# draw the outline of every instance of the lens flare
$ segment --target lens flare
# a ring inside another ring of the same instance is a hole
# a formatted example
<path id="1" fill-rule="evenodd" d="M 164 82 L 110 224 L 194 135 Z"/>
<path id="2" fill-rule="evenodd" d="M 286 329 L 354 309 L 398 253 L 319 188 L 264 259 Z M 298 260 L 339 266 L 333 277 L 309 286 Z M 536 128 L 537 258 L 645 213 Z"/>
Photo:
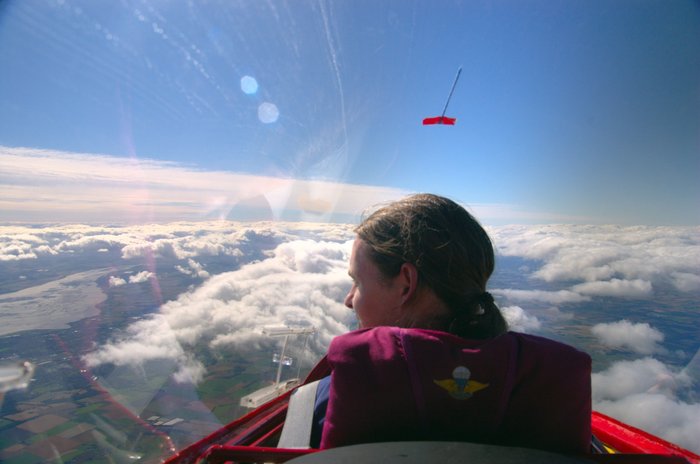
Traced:
<path id="1" fill-rule="evenodd" d="M 267 124 L 273 123 L 277 121 L 279 117 L 279 111 L 276 105 L 268 102 L 263 102 L 258 108 L 258 117 L 261 122 Z"/>
<path id="2" fill-rule="evenodd" d="M 258 89 L 258 84 L 256 79 L 250 76 L 246 75 L 246 76 L 242 77 L 240 81 L 241 90 L 246 94 L 251 95 L 256 93 Z"/>

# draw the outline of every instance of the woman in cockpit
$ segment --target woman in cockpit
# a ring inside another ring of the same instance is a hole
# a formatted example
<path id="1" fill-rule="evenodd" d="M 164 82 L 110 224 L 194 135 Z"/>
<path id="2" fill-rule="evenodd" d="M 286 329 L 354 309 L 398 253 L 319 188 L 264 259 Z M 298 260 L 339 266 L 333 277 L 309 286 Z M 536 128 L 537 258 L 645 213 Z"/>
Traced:
<path id="1" fill-rule="evenodd" d="M 444 197 L 419 193 L 376 210 L 358 226 L 348 269 L 353 282 L 344 304 L 355 311 L 361 328 L 333 339 L 326 358 L 332 372 L 317 389 L 311 445 L 326 448 L 368 442 L 419 440 L 466 441 L 512 445 L 568 452 L 588 452 L 591 438 L 590 356 L 573 348 L 550 339 L 507 331 L 507 323 L 486 287 L 495 265 L 492 242 L 477 220 L 459 205 Z"/>

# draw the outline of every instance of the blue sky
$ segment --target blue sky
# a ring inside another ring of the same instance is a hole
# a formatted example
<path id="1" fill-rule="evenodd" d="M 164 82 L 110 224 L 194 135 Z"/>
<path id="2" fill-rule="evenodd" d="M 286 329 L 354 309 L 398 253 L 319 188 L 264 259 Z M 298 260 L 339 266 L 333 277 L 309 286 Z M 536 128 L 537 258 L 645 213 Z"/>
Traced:
<path id="1" fill-rule="evenodd" d="M 325 211 L 342 208 L 348 184 L 375 187 L 377 195 L 360 196 L 365 202 L 415 191 L 434 191 L 471 205 L 485 223 L 550 222 L 698 225 L 700 214 L 700 5 L 692 1 L 502 1 L 428 2 L 382 1 L 211 2 L 34 0 L 0 2 L 0 143 L 6 163 L 0 162 L 0 221 L 101 221 L 98 213 L 82 216 L 80 193 L 96 182 L 79 178 L 67 164 L 106 161 L 87 174 L 103 178 L 102 195 L 149 198 L 150 214 L 134 214 L 131 220 L 180 219 L 176 204 L 189 205 L 181 219 L 191 219 L 193 209 L 208 217 L 214 203 L 226 204 L 228 218 L 292 191 Z M 455 127 L 421 126 L 423 117 L 440 115 L 457 69 L 464 68 L 446 115 L 459 118 Z M 114 175 L 111 170 L 120 161 L 138 171 L 134 183 Z M 207 175 L 229 174 L 205 194 L 183 195 L 184 191 L 201 192 Z M 165 186 L 177 167 L 180 196 L 169 201 Z M 254 175 L 253 187 L 226 184 L 239 174 Z M 38 190 L 52 208 L 27 207 Z M 339 186 L 333 195 L 307 181 L 322 181 Z M 265 186 L 276 178 L 299 181 L 269 190 Z M 17 153 L 18 146 L 42 151 L 40 156 Z M 200 179 L 197 187 L 187 184 L 188 172 Z M 309 218 L 280 213 L 281 218 Z"/>

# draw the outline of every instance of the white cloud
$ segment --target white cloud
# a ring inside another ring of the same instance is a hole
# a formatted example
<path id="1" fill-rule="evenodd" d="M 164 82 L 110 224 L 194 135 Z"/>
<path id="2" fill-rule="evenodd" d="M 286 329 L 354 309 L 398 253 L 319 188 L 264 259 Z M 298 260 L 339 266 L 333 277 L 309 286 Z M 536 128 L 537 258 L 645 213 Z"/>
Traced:
<path id="1" fill-rule="evenodd" d="M 670 277 L 674 286 L 679 290 L 684 292 L 688 292 L 700 290 L 700 275 L 694 274 L 687 272 L 671 272 Z"/>
<path id="2" fill-rule="evenodd" d="M 322 354 L 333 336 L 346 332 L 354 319 L 352 312 L 342 305 L 343 298 L 349 287 L 347 275 L 347 261 L 351 242 L 335 242 L 296 240 L 278 245 L 270 254 L 269 258 L 246 265 L 237 270 L 213 276 L 199 287 L 162 306 L 155 316 L 132 323 L 125 334 L 86 356 L 87 364 L 96 365 L 109 362 L 118 365 L 139 365 L 151 359 L 171 359 L 183 366 L 176 375 L 177 379 L 201 379 L 204 369 L 201 361 L 191 358 L 189 346 L 206 344 L 210 349 L 245 351 L 271 345 L 274 341 L 260 332 L 263 327 L 282 324 L 293 326 L 315 326 L 318 332 L 308 345 L 316 357 Z"/>
<path id="3" fill-rule="evenodd" d="M 681 291 L 690 292 L 700 288 L 700 269 L 697 265 L 700 260 L 700 227 L 642 227 L 563 225 L 547 225 L 543 226 L 506 226 L 489 228 L 499 254 L 503 256 L 516 256 L 540 262 L 541 266 L 531 276 L 546 282 L 573 282 L 570 291 L 590 296 L 644 297 L 652 293 L 655 286 L 670 285 Z"/>
<path id="4" fill-rule="evenodd" d="M 691 379 L 684 373 L 675 371 L 654 358 L 645 358 L 632 361 L 623 361 L 613 364 L 610 368 L 592 375 L 593 399 L 594 409 L 647 431 L 695 452 L 700 452 L 700 443 L 697 439 L 700 428 L 700 403 L 694 403 L 680 398 L 692 385 Z"/>
<path id="5" fill-rule="evenodd" d="M 101 227 L 81 225 L 68 225 L 38 229 L 24 226 L 0 226 L 0 247 L 8 243 L 4 250 L 11 260 L 36 259 L 42 256 L 57 256 L 63 254 L 93 252 L 103 254 L 100 250 L 106 249 L 118 252 L 124 260 L 139 259 L 171 258 L 178 260 L 187 260 L 188 266 L 197 273 L 204 270 L 195 258 L 222 256 L 244 259 L 243 247 L 252 250 L 259 249 L 262 242 L 271 249 L 276 244 L 302 236 L 315 240 L 321 239 L 338 241 L 352 238 L 351 225 L 343 224 L 296 223 L 275 222 L 241 223 L 230 221 L 211 221 L 205 222 L 139 225 L 120 227 Z"/>
<path id="6" fill-rule="evenodd" d="M 184 267 L 180 265 L 176 265 L 175 268 L 177 270 L 183 274 L 192 276 L 194 273 L 191 269 Z"/>
<path id="7" fill-rule="evenodd" d="M 200 256 L 217 256 L 221 255 L 236 256 L 241 256 L 242 253 L 239 248 L 240 243 L 247 240 L 251 230 L 236 224 L 224 222 L 220 223 L 205 223 L 191 224 L 181 223 L 179 227 L 175 227 L 174 233 L 154 233 L 154 229 L 163 228 L 169 231 L 173 229 L 173 225 L 168 225 L 156 227 L 149 225 L 145 234 L 137 228 L 131 228 L 136 236 L 122 248 L 122 256 L 126 259 L 141 257 L 154 256 L 170 257 L 178 259 L 185 259 Z"/>
<path id="8" fill-rule="evenodd" d="M 159 269 L 169 263 L 174 269 L 202 279 L 211 277 L 205 266 L 208 260 L 227 260 L 215 270 L 220 273 L 228 265 L 235 269 L 249 261 L 260 258 L 265 249 L 274 250 L 278 244 L 303 238 L 309 244 L 330 241 L 345 243 L 353 237 L 351 224 L 289 223 L 278 222 L 247 224 L 225 221 L 206 222 L 160 225 L 117 227 L 100 227 L 77 225 L 38 228 L 15 226 L 0 226 L 0 243 L 13 243 L 25 250 L 23 260 L 38 261 L 38 266 L 52 266 L 51 262 L 40 261 L 46 257 L 55 260 L 64 255 L 80 260 L 79 266 L 110 265 L 111 269 L 101 269 L 77 275 L 94 277 L 82 287 L 94 289 L 97 295 L 104 298 L 96 284 L 97 277 L 105 277 L 110 288 L 149 279 L 157 261 Z M 25 293 L 32 298 L 21 305 L 6 299 L 7 310 L 0 312 L 0 321 L 5 333 L 44 327 L 62 327 L 65 321 L 73 321 L 79 315 L 96 313 L 93 298 L 81 297 L 79 304 L 73 301 L 75 292 L 63 290 L 61 285 L 31 287 L 20 292 L 5 294 L 8 298 L 13 295 L 24 298 Z M 280 255 L 276 260 L 299 269 L 327 273 L 330 265 L 335 266 L 339 255 L 320 251 L 318 255 L 299 244 L 298 257 L 289 245 L 280 249 Z M 124 270 L 132 267 L 135 260 L 147 269 L 129 277 L 113 272 L 121 266 L 115 261 L 120 256 L 124 261 Z M 125 349 L 121 348 L 112 354 L 118 359 L 124 357 Z M 286 290 L 281 289 L 273 297 L 282 298 Z M 323 322 L 335 331 L 338 327 L 329 322 Z M 183 356 L 182 352 L 170 351 L 174 357 Z M 41 310 L 46 317 L 38 318 L 34 315 Z M 347 283 L 344 261 L 342 280 Z M 222 337 L 216 343 L 224 343 L 227 337 Z M 336 296 L 341 303 L 344 295 Z M 156 349 L 153 353 L 161 353 L 163 349 Z M 110 253 L 101 252 L 106 247 Z M 340 313 L 348 313 L 343 307 Z M 310 298 L 316 295 L 309 291 Z M 61 309 L 64 302 L 67 309 Z"/>
<path id="9" fill-rule="evenodd" d="M 323 181 L 300 180 L 217 171 L 206 171 L 171 162 L 27 148 L 0 146 L 0 169 L 6 182 L 0 185 L 0 210 L 15 221 L 36 222 L 142 223 L 227 218 L 231 211 L 266 219 L 286 219 L 290 213 L 299 220 L 327 221 L 334 216 L 351 220 L 357 217 L 367 206 L 402 197 L 406 192 L 397 189 Z M 326 205 L 321 209 L 307 210 L 307 204 Z"/>
<path id="10" fill-rule="evenodd" d="M 25 259 L 35 259 L 41 254 L 46 252 L 46 241 L 40 237 L 32 233 L 30 229 L 23 228 L 19 230 L 13 227 L 6 227 L 8 233 L 0 235 L 0 261 L 15 261 Z"/>
<path id="11" fill-rule="evenodd" d="M 182 347 L 178 342 L 166 319 L 160 314 L 147 319 L 136 321 L 127 328 L 126 336 L 117 343 L 102 345 L 99 350 L 86 356 L 89 365 L 97 365 L 106 362 L 110 362 L 118 366 L 126 365 L 141 366 L 144 362 L 156 359 L 172 359 L 186 361 L 187 357 Z"/>
<path id="12" fill-rule="evenodd" d="M 32 259 L 36 258 L 36 254 L 34 254 L 29 246 L 24 246 L 22 247 L 15 244 L 5 244 L 2 249 L 0 256 L 0 261 L 11 261 L 23 259 Z"/>
<path id="13" fill-rule="evenodd" d="M 698 438 L 700 431 L 700 403 L 689 403 L 672 399 L 661 394 L 644 393 L 631 395 L 616 401 L 603 401 L 596 404 L 596 409 L 604 413 L 642 429 L 696 453 L 700 453 Z"/>
<path id="14" fill-rule="evenodd" d="M 191 383 L 195 384 L 201 381 L 206 371 L 205 367 L 200 361 L 190 360 L 190 362 L 186 362 L 180 365 L 177 370 L 173 375 L 174 380 L 179 383 Z"/>
<path id="15" fill-rule="evenodd" d="M 508 323 L 510 330 L 527 333 L 534 330 L 538 330 L 541 326 L 541 322 L 534 316 L 528 315 L 520 306 L 510 306 L 501 308 L 504 317 Z"/>
<path id="16" fill-rule="evenodd" d="M 633 298 L 644 298 L 652 294 L 652 286 L 650 282 L 639 279 L 631 280 L 623 280 L 614 278 L 608 281 L 603 281 L 587 282 L 573 286 L 571 290 L 585 295 L 618 297 Z"/>
<path id="17" fill-rule="evenodd" d="M 182 272 L 201 278 L 206 278 L 210 277 L 210 273 L 205 270 L 203 265 L 194 260 L 190 258 L 187 260 L 189 268 L 189 271 L 183 269 Z"/>
<path id="18" fill-rule="evenodd" d="M 592 332 L 606 347 L 628 349 L 639 354 L 645 355 L 664 352 L 663 348 L 658 344 L 664 341 L 663 333 L 653 328 L 647 323 L 633 323 L 627 320 L 621 320 L 616 322 L 607 324 L 603 323 L 594 325 L 591 329 Z"/>
<path id="19" fill-rule="evenodd" d="M 124 279 L 114 276 L 110 276 L 108 280 L 108 283 L 110 287 L 116 287 L 124 285 L 127 283 Z"/>
<path id="20" fill-rule="evenodd" d="M 149 271 L 142 271 L 135 275 L 129 277 L 129 283 L 142 283 L 148 281 L 151 277 L 155 276 L 153 275 L 155 274 Z"/>
<path id="21" fill-rule="evenodd" d="M 675 397 L 675 391 L 688 385 L 689 379 L 685 376 L 677 374 L 656 358 L 647 357 L 630 361 L 621 361 L 614 364 L 606 370 L 592 374 L 593 389 L 593 400 L 596 402 L 608 400 L 618 400 L 627 396 L 640 393 L 659 393 Z"/>

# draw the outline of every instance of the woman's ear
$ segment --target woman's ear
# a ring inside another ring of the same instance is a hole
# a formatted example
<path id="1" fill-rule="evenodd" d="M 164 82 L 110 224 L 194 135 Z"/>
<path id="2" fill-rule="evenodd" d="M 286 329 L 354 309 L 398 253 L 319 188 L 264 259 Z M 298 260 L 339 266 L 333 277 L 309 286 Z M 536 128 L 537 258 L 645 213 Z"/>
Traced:
<path id="1" fill-rule="evenodd" d="M 411 263 L 406 262 L 401 266 L 399 274 L 399 283 L 401 286 L 401 303 L 404 304 L 410 300 L 415 294 L 418 287 L 418 272 L 416 266 Z"/>

